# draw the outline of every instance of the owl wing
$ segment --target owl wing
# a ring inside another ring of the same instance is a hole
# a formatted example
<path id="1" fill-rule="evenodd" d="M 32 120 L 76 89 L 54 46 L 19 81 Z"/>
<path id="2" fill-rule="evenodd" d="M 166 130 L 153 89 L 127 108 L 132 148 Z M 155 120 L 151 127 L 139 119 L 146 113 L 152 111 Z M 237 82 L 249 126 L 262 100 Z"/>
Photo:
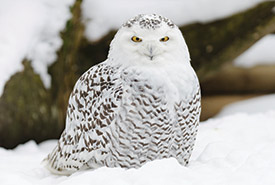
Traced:
<path id="1" fill-rule="evenodd" d="M 191 156 L 195 142 L 197 132 L 199 123 L 201 108 L 201 104 L 200 100 L 201 100 L 200 88 L 198 84 L 195 87 L 194 92 L 192 96 L 187 102 L 182 100 L 178 103 L 175 104 L 175 108 L 177 116 L 178 123 L 176 128 L 177 132 L 175 139 L 175 142 L 176 148 L 180 148 L 182 149 L 177 151 L 176 156 L 177 160 L 183 165 L 187 165 Z"/>
<path id="2" fill-rule="evenodd" d="M 100 164 L 100 160 L 107 154 L 109 144 L 108 135 L 106 135 L 109 126 L 114 120 L 119 107 L 123 91 L 122 86 L 114 72 L 114 68 L 102 63 L 93 67 L 81 76 L 77 82 L 70 96 L 67 112 L 66 123 L 66 127 L 61 136 L 57 145 L 44 161 L 47 162 L 48 169 L 54 173 L 61 174 L 70 174 L 78 170 L 87 168 L 87 162 L 91 160 L 95 160 L 94 163 Z"/>

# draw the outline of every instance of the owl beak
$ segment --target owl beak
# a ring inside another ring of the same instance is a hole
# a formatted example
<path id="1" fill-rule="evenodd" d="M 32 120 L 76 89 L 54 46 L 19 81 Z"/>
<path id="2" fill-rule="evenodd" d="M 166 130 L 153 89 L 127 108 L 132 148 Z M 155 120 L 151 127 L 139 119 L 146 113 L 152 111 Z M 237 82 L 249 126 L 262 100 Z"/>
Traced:
<path id="1" fill-rule="evenodd" d="M 149 51 L 150 55 L 149 56 L 150 60 L 153 60 L 154 55 L 153 54 L 153 48 L 154 47 L 150 46 Z"/>
<path id="2" fill-rule="evenodd" d="M 144 54 L 148 57 L 150 57 L 148 58 L 152 61 L 154 59 L 155 55 L 156 46 L 152 44 L 148 44 L 146 48 L 146 53 Z"/>

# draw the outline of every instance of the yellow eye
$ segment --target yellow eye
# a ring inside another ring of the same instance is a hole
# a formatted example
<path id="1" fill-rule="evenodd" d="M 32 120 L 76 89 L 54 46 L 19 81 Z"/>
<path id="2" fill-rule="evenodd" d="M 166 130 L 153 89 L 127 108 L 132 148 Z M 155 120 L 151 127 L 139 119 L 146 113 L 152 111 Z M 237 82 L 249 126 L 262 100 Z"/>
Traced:
<path id="1" fill-rule="evenodd" d="M 131 38 L 132 41 L 137 42 L 141 42 L 143 40 L 141 38 L 134 36 Z"/>
<path id="2" fill-rule="evenodd" d="M 162 42 L 167 42 L 169 39 L 169 37 L 167 36 L 164 37 L 159 40 Z"/>

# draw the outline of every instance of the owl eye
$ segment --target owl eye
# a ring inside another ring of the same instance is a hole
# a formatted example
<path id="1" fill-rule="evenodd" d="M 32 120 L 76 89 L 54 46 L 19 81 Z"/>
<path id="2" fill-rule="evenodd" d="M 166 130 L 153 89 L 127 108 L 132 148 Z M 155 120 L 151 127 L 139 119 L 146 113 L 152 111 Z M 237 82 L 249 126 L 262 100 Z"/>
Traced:
<path id="1" fill-rule="evenodd" d="M 167 42 L 169 39 L 169 37 L 167 36 L 164 37 L 159 40 L 162 42 Z"/>
<path id="2" fill-rule="evenodd" d="M 134 36 L 130 39 L 134 42 L 141 42 L 143 40 L 141 38 Z"/>
<path id="3" fill-rule="evenodd" d="M 132 41 L 137 42 L 141 42 L 143 40 L 141 38 L 134 36 L 131 38 Z"/>

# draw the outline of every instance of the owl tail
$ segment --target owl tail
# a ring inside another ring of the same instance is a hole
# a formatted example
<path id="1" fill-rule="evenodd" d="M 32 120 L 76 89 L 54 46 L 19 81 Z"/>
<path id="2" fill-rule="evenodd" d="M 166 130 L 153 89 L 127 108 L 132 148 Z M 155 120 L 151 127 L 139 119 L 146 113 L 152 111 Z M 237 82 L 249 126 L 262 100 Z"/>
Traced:
<path id="1" fill-rule="evenodd" d="M 42 161 L 42 165 L 52 173 L 58 175 L 70 175 L 74 172 L 72 168 L 72 170 L 67 170 L 69 169 L 64 168 L 64 163 L 60 162 L 62 161 L 62 156 L 60 156 L 60 153 L 58 149 L 58 146 L 56 146 L 50 154 Z"/>
<path id="2" fill-rule="evenodd" d="M 88 168 L 89 167 L 85 165 L 77 160 L 73 160 L 70 158 L 68 158 L 69 153 L 70 152 L 66 151 L 70 149 L 65 147 L 60 148 L 59 141 L 57 145 L 50 154 L 42 161 L 42 165 L 43 165 L 52 173 L 58 175 L 70 175 L 75 172 L 80 170 L 84 170 Z"/>

